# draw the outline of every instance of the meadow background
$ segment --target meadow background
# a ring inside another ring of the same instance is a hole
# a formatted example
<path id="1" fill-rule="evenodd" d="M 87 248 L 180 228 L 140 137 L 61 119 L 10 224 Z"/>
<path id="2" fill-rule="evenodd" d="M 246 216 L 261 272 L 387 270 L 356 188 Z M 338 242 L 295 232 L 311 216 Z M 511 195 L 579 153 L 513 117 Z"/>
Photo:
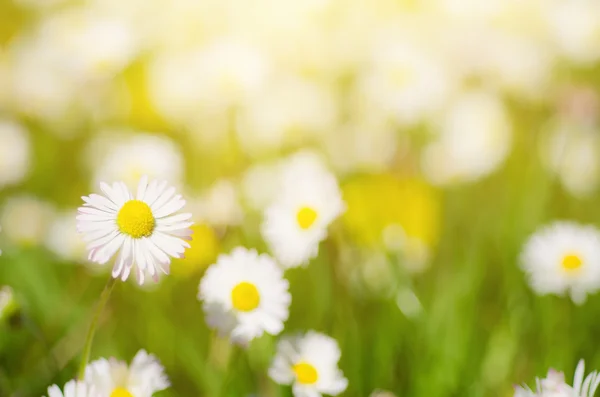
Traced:
<path id="1" fill-rule="evenodd" d="M 0 313 L 0 397 L 41 396 L 50 384 L 63 384 L 75 375 L 91 312 L 110 272 L 88 263 L 75 231 L 75 210 L 100 180 L 133 182 L 143 174 L 164 178 L 183 189 L 196 223 L 192 249 L 159 284 L 139 287 L 132 281 L 118 284 L 101 319 L 91 358 L 114 356 L 128 362 L 141 347 L 158 356 L 173 385 L 156 396 L 216 396 L 225 381 L 230 396 L 291 396 L 290 388 L 277 385 L 266 376 L 277 338 L 268 335 L 252 342 L 248 351 L 229 361 L 233 348 L 208 329 L 196 294 L 203 270 L 238 244 L 269 252 L 260 234 L 262 212 L 273 193 L 277 162 L 302 149 L 319 153 L 338 178 L 348 211 L 334 223 L 310 266 L 287 271 L 293 301 L 284 333 L 314 329 L 335 337 L 343 350 L 340 366 L 350 383 L 343 397 L 369 396 L 374 389 L 386 389 L 400 396 L 513 396 L 513 386 L 545 374 L 549 367 L 565 370 L 568 380 L 578 359 L 584 358 L 589 369 L 599 369 L 600 296 L 592 296 L 580 307 L 566 298 L 534 295 L 519 267 L 519 255 L 526 238 L 543 224 L 563 218 L 599 226 L 600 137 L 599 132 L 600 6 L 593 1 L 364 0 L 200 0 L 0 0 L 0 285 L 11 286 L 15 300 Z"/>

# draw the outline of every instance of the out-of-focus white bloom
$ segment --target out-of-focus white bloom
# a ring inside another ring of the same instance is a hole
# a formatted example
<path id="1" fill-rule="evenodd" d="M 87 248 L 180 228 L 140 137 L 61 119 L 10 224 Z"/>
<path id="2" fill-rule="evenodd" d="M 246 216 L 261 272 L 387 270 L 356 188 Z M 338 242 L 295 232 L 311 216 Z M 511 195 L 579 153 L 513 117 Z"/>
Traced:
<path id="1" fill-rule="evenodd" d="M 48 388 L 48 397 L 102 397 L 102 395 L 97 391 L 95 387 L 86 383 L 87 382 L 71 380 L 65 384 L 64 389 L 64 394 L 57 385 L 53 385 Z M 122 397 L 127 397 L 125 396 L 119 396 Z"/>
<path id="2" fill-rule="evenodd" d="M 515 386 L 515 397 L 593 397 L 600 383 L 600 375 L 597 371 L 593 371 L 584 378 L 585 370 L 584 360 L 580 360 L 576 368 L 574 377 L 573 386 L 568 385 L 565 381 L 564 373 L 556 371 L 552 369 L 549 370 L 546 378 L 542 379 L 536 378 L 536 388 L 533 390 L 526 386 Z"/>
<path id="3" fill-rule="evenodd" d="M 85 381 L 89 384 L 96 388 L 101 396 L 122 397 L 151 397 L 154 393 L 168 388 L 170 384 L 163 367 L 155 356 L 147 353 L 145 350 L 140 350 L 133 359 L 129 367 L 126 362 L 118 360 L 114 358 L 106 359 L 102 358 L 92 362 L 87 366 L 85 374 Z"/>
<path id="4" fill-rule="evenodd" d="M 0 188 L 20 182 L 28 172 L 30 163 L 30 146 L 28 134 L 22 126 L 11 121 L 5 120 L 0 120 Z"/>
<path id="5" fill-rule="evenodd" d="M 7 199 L 4 205 L 0 219 L 3 229 L 3 235 L 13 244 L 26 246 L 35 245 L 42 243 L 47 233 L 48 227 L 53 215 L 54 210 L 49 204 L 33 196 L 14 196 Z"/>
<path id="6" fill-rule="evenodd" d="M 439 136 L 425 150 L 422 161 L 422 165 L 426 176 L 433 184 L 447 184 L 455 182 L 475 181 L 491 173 L 501 165 L 510 151 L 512 139 L 511 126 L 507 113 L 502 103 L 495 95 L 484 92 L 469 92 L 458 98 L 443 115 L 437 128 Z"/>
<path id="7" fill-rule="evenodd" d="M 328 171 L 316 155 L 306 152 L 301 152 L 291 157 L 282 169 L 280 190 L 274 201 L 265 211 L 265 217 L 261 229 L 264 238 L 277 260 L 286 268 L 304 265 L 318 254 L 319 243 L 326 238 L 328 226 L 346 209 L 335 176 Z"/>
<path id="8" fill-rule="evenodd" d="M 78 211 L 78 231 L 83 234 L 89 251 L 88 260 L 100 264 L 105 264 L 118 252 L 118 256 L 113 267 L 112 274 L 113 278 L 121 278 L 124 282 L 129 276 L 130 272 L 134 269 L 138 283 L 142 285 L 148 274 L 157 282 L 159 278 L 159 271 L 165 274 L 170 274 L 171 257 L 182 258 L 186 248 L 190 248 L 189 243 L 183 240 L 191 240 L 192 231 L 190 227 L 193 223 L 188 220 L 193 216 L 188 213 L 177 214 L 186 204 L 181 195 L 175 195 L 175 188 L 168 186 L 166 181 L 153 180 L 149 183 L 145 175 L 140 180 L 135 197 L 123 182 L 115 182 L 110 186 L 104 182 L 99 185 L 106 196 L 95 194 L 82 197 L 85 203 Z"/>
<path id="9" fill-rule="evenodd" d="M 274 199 L 279 190 L 280 172 L 280 168 L 278 163 L 269 163 L 265 164 L 258 164 L 254 165 L 245 172 L 242 178 L 241 185 L 242 192 L 245 199 L 251 208 L 258 211 L 264 210 Z"/>
<path id="10" fill-rule="evenodd" d="M 333 338 L 310 330 L 304 335 L 282 338 L 277 347 L 277 352 L 269 371 L 269 376 L 279 384 L 292 384 L 293 393 L 295 397 L 319 397 L 323 394 L 336 396 L 341 393 L 347 388 L 348 381 L 337 367 L 341 354 L 337 343 Z"/>
<path id="11" fill-rule="evenodd" d="M 600 3 L 593 0 L 571 1 L 565 1 L 558 0 L 547 3 L 547 11 L 552 33 L 559 49 L 565 57 L 572 61 L 585 64 L 590 64 L 600 59 Z"/>
<path id="12" fill-rule="evenodd" d="M 77 223 L 76 219 L 77 213 L 74 211 L 69 211 L 58 215 L 57 213 L 50 225 L 45 240 L 45 246 L 62 260 L 82 263 L 87 261 L 86 245 L 81 236 L 77 231 Z"/>
<path id="13" fill-rule="evenodd" d="M 278 335 L 283 329 L 283 323 L 287 319 L 291 296 L 288 291 L 289 283 L 283 277 L 283 272 L 277 265 L 273 259 L 264 254 L 258 255 L 256 251 L 238 247 L 229 255 L 221 255 L 215 264 L 208 269 L 200 284 L 198 297 L 203 303 L 209 325 L 218 329 L 220 333 L 229 336 L 234 342 L 245 345 L 253 339 L 260 336 L 265 332 L 272 335 Z"/>
<path id="14" fill-rule="evenodd" d="M 149 86 L 151 98 L 160 112 L 170 119 L 177 122 L 194 123 L 201 113 L 226 109 L 244 102 L 258 91 L 263 86 L 270 67 L 268 59 L 258 47 L 233 39 L 221 38 L 200 49 L 173 54 L 166 53 L 151 65 L 149 75 Z"/>
<path id="15" fill-rule="evenodd" d="M 237 126 L 236 130 L 238 139 L 245 152 L 251 155 L 256 155 L 282 148 L 287 143 L 303 143 L 312 137 L 327 133 L 333 126 L 336 120 L 337 112 L 335 99 L 329 90 L 308 80 L 292 77 L 284 77 L 266 86 L 262 92 L 245 103 L 237 120 Z"/>
<path id="16" fill-rule="evenodd" d="M 7 286 L 2 286 L 0 289 L 0 320 L 6 318 L 12 314 L 18 308 L 17 303 L 14 297 L 14 293 L 11 287 Z"/>
<path id="17" fill-rule="evenodd" d="M 180 149 L 172 140 L 165 136 L 153 135 L 140 133 L 122 138 L 117 138 L 114 143 L 109 139 L 102 157 L 90 157 L 90 168 L 95 170 L 94 185 L 106 180 L 122 180 L 131 188 L 136 187 L 143 174 L 153 179 L 168 180 L 177 187 L 183 183 L 184 167 L 184 160 Z M 89 147 L 90 153 L 102 149 L 102 142 L 92 141 Z"/>
<path id="18" fill-rule="evenodd" d="M 600 181 L 600 132 L 596 126 L 589 123 L 580 123 L 575 120 L 560 117 L 550 124 L 546 135 L 540 146 L 540 154 L 547 168 L 557 175 L 564 188 L 577 197 L 587 197 L 595 191 Z"/>
<path id="19" fill-rule="evenodd" d="M 364 73 L 359 84 L 359 102 L 363 101 L 380 107 L 402 124 L 411 124 L 419 121 L 441 107 L 447 99 L 452 83 L 452 79 L 448 74 L 448 68 L 444 67 L 442 60 L 438 59 L 421 44 L 406 42 L 401 36 L 394 39 L 389 37 L 376 45 L 370 67 Z"/>
<path id="20" fill-rule="evenodd" d="M 230 180 L 219 180 L 203 195 L 197 199 L 190 200 L 190 210 L 194 215 L 196 221 L 216 226 L 221 226 L 236 225 L 240 224 L 243 218 L 243 211 L 239 202 L 238 191 L 235 185 Z"/>
<path id="21" fill-rule="evenodd" d="M 588 294 L 597 292 L 600 287 L 600 231 L 592 226 L 584 226 L 570 222 L 556 222 L 542 228 L 530 237 L 523 249 L 520 260 L 522 269 L 527 273 L 532 290 L 541 295 L 548 294 L 563 295 L 568 292 L 573 301 L 578 304 L 584 303 Z"/>

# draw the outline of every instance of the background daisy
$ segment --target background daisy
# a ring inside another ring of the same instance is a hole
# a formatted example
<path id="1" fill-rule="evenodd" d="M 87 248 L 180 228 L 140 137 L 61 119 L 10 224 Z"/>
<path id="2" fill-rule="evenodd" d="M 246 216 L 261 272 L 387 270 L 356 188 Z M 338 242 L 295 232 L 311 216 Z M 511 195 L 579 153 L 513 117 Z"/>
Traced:
<path id="1" fill-rule="evenodd" d="M 260 255 L 254 250 L 238 247 L 233 250 L 230 255 L 222 255 L 217 259 L 217 263 L 208 268 L 200 284 L 198 297 L 203 303 L 208 325 L 218 329 L 221 334 L 229 336 L 235 343 L 246 344 L 251 340 L 260 336 L 265 332 L 272 335 L 278 335 L 283 329 L 283 322 L 287 319 L 291 296 L 288 291 L 289 284 L 283 277 L 283 272 L 269 256 L 264 254 Z"/>
<path id="2" fill-rule="evenodd" d="M 48 397 L 103 397 L 93 386 L 81 381 L 71 380 L 65 384 L 64 389 L 64 393 L 57 385 L 53 385 L 48 388 Z"/>

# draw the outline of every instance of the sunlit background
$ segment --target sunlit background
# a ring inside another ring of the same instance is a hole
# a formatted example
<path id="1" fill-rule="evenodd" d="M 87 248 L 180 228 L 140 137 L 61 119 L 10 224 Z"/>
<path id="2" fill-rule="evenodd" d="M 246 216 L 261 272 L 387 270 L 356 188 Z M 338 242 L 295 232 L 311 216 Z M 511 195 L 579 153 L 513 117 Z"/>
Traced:
<path id="1" fill-rule="evenodd" d="M 52 383 L 62 384 L 75 375 L 92 308 L 111 269 L 90 263 L 75 229 L 75 214 L 82 196 L 98 190 L 98 182 L 122 180 L 134 188 L 142 174 L 168 180 L 183 192 L 196 222 L 191 250 L 172 266 L 173 274 L 154 285 L 138 287 L 133 280 L 117 285 L 102 319 L 91 357 L 112 356 L 129 361 L 141 347 L 158 356 L 173 386 L 156 396 L 216 396 L 223 378 L 231 382 L 231 396 L 291 396 L 290 388 L 277 385 L 266 376 L 277 338 L 268 335 L 252 342 L 244 358 L 228 365 L 231 346 L 208 329 L 196 293 L 204 268 L 239 244 L 269 252 L 260 233 L 263 211 L 277 191 L 279 166 L 299 150 L 316 152 L 338 178 L 348 210 L 332 225 L 316 259 L 307 267 L 286 271 L 293 298 L 286 332 L 314 329 L 337 338 L 342 351 L 340 366 L 350 383 L 343 397 L 369 396 L 374 389 L 387 389 L 399 396 L 513 396 L 513 384 L 529 382 L 552 366 L 566 370 L 569 379 L 579 357 L 599 370 L 600 296 L 591 296 L 583 307 L 559 297 L 537 297 L 529 288 L 517 260 L 525 239 L 540 225 L 558 218 L 600 224 L 598 186 L 600 179 L 600 2 L 593 0 L 124 0 L 0 0 L 0 284 L 12 287 L 10 303 L 0 314 L 0 396 L 20 397 L 41 396 Z"/>

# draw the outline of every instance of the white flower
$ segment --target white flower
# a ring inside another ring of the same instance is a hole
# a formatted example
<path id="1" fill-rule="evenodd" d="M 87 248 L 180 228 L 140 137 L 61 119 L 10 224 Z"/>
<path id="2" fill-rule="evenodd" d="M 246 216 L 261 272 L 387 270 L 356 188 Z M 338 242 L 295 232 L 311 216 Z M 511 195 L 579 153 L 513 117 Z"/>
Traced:
<path id="1" fill-rule="evenodd" d="M 184 169 L 184 160 L 180 149 L 169 137 L 140 133 L 118 140 L 115 144 L 111 136 L 106 138 L 111 142 L 106 142 L 106 153 L 100 159 L 90 156 L 91 165 L 95 172 L 95 184 L 105 180 L 119 180 L 124 181 L 128 187 L 135 187 L 139 180 L 144 175 L 154 179 L 168 180 L 176 186 L 180 185 L 183 179 Z M 97 145 L 105 143 L 101 140 L 93 142 L 90 146 L 90 151 L 99 151 Z"/>
<path id="2" fill-rule="evenodd" d="M 64 393 L 57 385 L 53 385 L 48 388 L 48 397 L 102 397 L 96 390 L 94 387 L 84 382 L 80 381 L 71 380 L 65 384 L 64 389 Z"/>
<path id="3" fill-rule="evenodd" d="M 512 136 L 511 127 L 507 113 L 502 103 L 495 95 L 485 92 L 468 92 L 459 97 L 442 117 L 440 123 L 437 127 L 440 136 L 425 149 L 423 161 L 424 174 L 435 184 L 447 184 L 464 181 L 475 181 L 491 173 L 499 167 L 507 156 L 511 147 Z"/>
<path id="4" fill-rule="evenodd" d="M 26 246 L 33 246 L 43 242 L 53 215 L 53 209 L 51 205 L 34 196 L 15 196 L 7 199 L 0 218 L 3 229 L 3 235 L 13 244 Z"/>
<path id="5" fill-rule="evenodd" d="M 189 227 L 193 224 L 189 220 L 192 215 L 187 213 L 175 214 L 186 204 L 180 195 L 175 195 L 175 187 L 167 187 L 167 182 L 152 181 L 148 184 L 148 178 L 144 176 L 140 181 L 135 198 L 123 182 L 114 183 L 110 186 L 104 182 L 99 185 L 106 196 L 95 194 L 82 198 L 86 203 L 78 209 L 78 231 L 84 234 L 84 239 L 88 244 L 89 255 L 87 259 L 100 264 L 105 264 L 120 250 L 112 271 L 112 276 L 126 281 L 135 264 L 137 281 L 140 285 L 144 283 L 145 274 L 149 274 L 157 282 L 160 270 L 167 275 L 170 270 L 170 257 L 182 258 L 186 248 L 191 247 L 184 239 L 190 240 L 192 232 Z"/>
<path id="6" fill-rule="evenodd" d="M 144 350 L 140 350 L 133 359 L 129 367 L 126 362 L 117 360 L 113 358 L 107 360 L 102 358 L 92 362 L 86 367 L 85 380 L 96 388 L 102 397 L 149 397 L 157 392 L 168 388 L 170 384 L 163 367 L 154 355 L 149 354 Z"/>
<path id="7" fill-rule="evenodd" d="M 588 293 L 595 293 L 600 287 L 600 231 L 592 226 L 584 226 L 571 222 L 556 222 L 539 230 L 526 242 L 521 255 L 521 266 L 528 275 L 530 284 L 534 291 L 539 294 L 553 294 L 562 295 L 568 292 L 574 302 L 580 304 L 584 302 Z"/>
<path id="8" fill-rule="evenodd" d="M 216 226 L 239 225 L 243 218 L 243 212 L 239 202 L 238 191 L 235 185 L 229 180 L 221 179 L 209 188 L 207 192 L 200 197 L 194 200 L 190 200 L 189 204 L 192 212 L 195 216 L 194 220 Z"/>
<path id="9" fill-rule="evenodd" d="M 335 177 L 327 170 L 318 157 L 312 154 L 303 152 L 292 157 L 283 167 L 281 171 L 280 191 L 272 204 L 266 209 L 264 221 L 262 225 L 262 234 L 277 260 L 286 268 L 299 266 L 307 263 L 318 254 L 319 243 L 327 237 L 327 227 L 346 209 Z"/>
<path id="10" fill-rule="evenodd" d="M 11 121 L 5 120 L 0 120 L 0 188 L 20 182 L 28 172 L 30 163 L 30 148 L 29 139 L 27 134 L 23 127 Z"/>
<path id="11" fill-rule="evenodd" d="M 532 390 L 526 386 L 516 386 L 514 397 L 593 397 L 600 383 L 600 374 L 596 371 L 591 372 L 584 380 L 585 365 L 583 360 L 580 360 L 575 371 L 573 386 L 565 384 L 564 373 L 556 371 L 552 369 L 549 370 L 546 378 L 542 379 L 536 378 L 536 389 Z"/>
<path id="12" fill-rule="evenodd" d="M 292 296 L 288 292 L 289 284 L 283 277 L 283 272 L 277 265 L 272 258 L 265 254 L 259 255 L 256 251 L 238 247 L 232 251 L 230 255 L 220 255 L 216 263 L 207 270 L 200 284 L 198 299 L 202 301 L 209 325 L 218 329 L 221 334 L 228 334 L 234 342 L 244 345 L 253 339 L 260 336 L 265 332 L 272 335 L 278 335 L 283 329 L 283 323 L 288 317 L 288 311 Z"/>
<path id="13" fill-rule="evenodd" d="M 45 246 L 62 260 L 78 262 L 86 262 L 87 255 L 86 250 L 86 245 L 81 236 L 77 231 L 77 222 L 76 218 L 77 214 L 75 211 L 69 211 L 55 216 L 49 227 L 45 240 Z"/>
<path id="14" fill-rule="evenodd" d="M 282 338 L 277 347 L 277 352 L 269 371 L 269 376 L 276 382 L 280 384 L 293 384 L 293 392 L 295 397 L 318 397 L 322 394 L 337 395 L 343 392 L 347 387 L 348 382 L 337 366 L 341 353 L 336 341 L 331 337 L 312 331 L 310 331 L 304 335 Z"/>

